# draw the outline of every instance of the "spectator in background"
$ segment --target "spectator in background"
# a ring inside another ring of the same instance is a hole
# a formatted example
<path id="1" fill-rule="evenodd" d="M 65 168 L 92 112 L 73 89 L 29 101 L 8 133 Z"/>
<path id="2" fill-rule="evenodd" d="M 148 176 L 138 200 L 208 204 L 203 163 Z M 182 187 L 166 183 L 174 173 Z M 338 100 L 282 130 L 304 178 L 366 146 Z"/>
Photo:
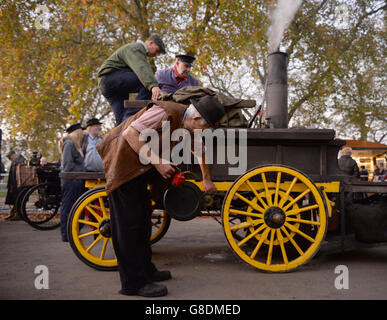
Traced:
<path id="1" fill-rule="evenodd" d="M 61 162 L 61 173 L 74 172 L 81 172 L 85 171 L 84 162 L 84 155 L 80 145 L 84 135 L 82 127 L 79 123 L 75 123 L 66 129 L 68 136 L 63 139 Z M 82 194 L 84 191 L 84 180 L 80 179 L 67 179 L 61 178 L 62 196 L 62 202 L 60 212 L 61 234 L 63 242 L 68 242 L 67 225 L 68 216 L 73 205 Z"/>
<path id="2" fill-rule="evenodd" d="M 373 181 L 384 181 L 385 177 L 386 173 L 387 175 L 387 171 L 384 167 L 382 162 L 380 162 L 377 164 L 377 168 L 374 170 L 373 175 Z"/>
<path id="3" fill-rule="evenodd" d="M 10 213 L 10 216 L 5 219 L 12 221 L 20 220 L 21 218 L 18 213 L 15 206 L 17 197 L 20 190 L 17 185 L 17 176 L 16 169 L 18 164 L 24 163 L 26 159 L 20 154 L 18 154 L 12 150 L 7 154 L 7 158 L 11 161 L 11 166 L 9 172 L 7 187 L 7 193 L 6 197 L 5 204 L 12 206 Z"/>
<path id="4" fill-rule="evenodd" d="M 5 172 L 5 167 L 2 161 L 0 163 L 0 181 L 4 180 L 3 179 L 3 175 Z"/>
<path id="5" fill-rule="evenodd" d="M 45 157 L 41 157 L 40 160 L 40 166 L 44 166 L 48 164 L 46 163 L 48 163 L 46 158 Z"/>
<path id="6" fill-rule="evenodd" d="M 82 141 L 82 149 L 85 155 L 85 161 L 84 159 L 85 167 L 86 171 L 103 172 L 102 160 L 99 154 L 96 149 L 96 145 L 103 139 L 100 137 L 102 130 L 102 124 L 97 118 L 93 118 L 88 120 L 86 124 L 86 128 L 84 137 Z"/>
<path id="7" fill-rule="evenodd" d="M 365 167 L 364 165 L 361 166 L 360 175 L 360 181 L 368 181 L 369 172 L 368 171 Z"/>
<path id="8" fill-rule="evenodd" d="M 359 169 L 355 160 L 353 160 L 351 156 L 352 152 L 352 148 L 348 147 L 346 147 L 342 149 L 342 155 L 338 161 L 339 168 L 348 175 L 353 176 L 357 178 L 360 176 L 359 171 Z"/>

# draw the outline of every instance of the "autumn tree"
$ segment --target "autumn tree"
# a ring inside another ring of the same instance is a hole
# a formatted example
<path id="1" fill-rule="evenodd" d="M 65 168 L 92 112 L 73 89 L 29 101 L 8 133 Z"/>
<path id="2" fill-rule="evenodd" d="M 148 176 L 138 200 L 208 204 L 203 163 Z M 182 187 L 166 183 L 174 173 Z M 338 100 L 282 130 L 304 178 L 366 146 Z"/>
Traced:
<path id="1" fill-rule="evenodd" d="M 301 125 L 315 124 L 321 127 L 333 127 L 344 136 L 353 137 L 352 132 L 356 131 L 355 138 L 377 140 L 381 141 L 387 131 L 376 133 L 382 127 L 386 128 L 386 101 L 382 98 L 384 89 L 380 84 L 386 79 L 383 71 L 383 62 L 386 56 L 386 29 L 381 25 L 384 12 L 387 6 L 385 1 L 328 1 L 322 1 L 304 2 L 300 10 L 291 26 L 284 42 L 288 46 L 286 50 L 290 58 L 290 79 L 289 84 L 291 95 L 289 106 L 289 117 L 294 124 Z M 376 126 L 370 127 L 371 121 Z M 372 74 L 373 81 L 369 81 Z"/>
<path id="2" fill-rule="evenodd" d="M 112 128 L 111 109 L 98 90 L 96 71 L 104 60 L 121 45 L 139 39 L 144 40 L 153 32 L 159 32 L 167 45 L 168 54 L 151 61 L 155 68 L 169 67 L 174 61 L 174 55 L 181 52 L 194 53 L 197 57 L 193 73 L 205 85 L 242 98 L 254 98 L 261 103 L 266 77 L 266 60 L 268 53 L 268 31 L 270 24 L 270 12 L 278 1 L 174 0 L 112 0 L 108 1 L 70 0 L 45 1 L 5 0 L 0 3 L 0 73 L 1 77 L 0 108 L 1 126 L 9 129 L 12 138 L 22 143 L 21 148 L 38 149 L 57 157 L 56 140 L 63 135 L 66 124 L 96 116 L 106 122 L 105 129 Z M 335 128 L 341 135 L 378 141 L 386 137 L 385 69 L 386 41 L 384 17 L 387 2 L 378 0 L 341 1 L 337 0 L 311 0 L 303 2 L 290 26 L 285 32 L 280 48 L 289 55 L 289 117 L 291 126 L 311 125 Z M 49 28 L 37 28 L 36 23 L 41 13 L 36 11 L 39 5 L 47 6 Z M 344 16 L 345 22 L 337 23 Z"/>

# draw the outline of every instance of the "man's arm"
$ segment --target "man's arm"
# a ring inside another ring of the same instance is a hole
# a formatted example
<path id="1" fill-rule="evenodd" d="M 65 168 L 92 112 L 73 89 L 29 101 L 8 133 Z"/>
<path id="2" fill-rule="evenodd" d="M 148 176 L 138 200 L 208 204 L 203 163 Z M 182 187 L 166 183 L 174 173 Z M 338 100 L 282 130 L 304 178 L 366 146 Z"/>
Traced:
<path id="1" fill-rule="evenodd" d="M 147 141 L 140 140 L 141 131 L 147 129 L 157 129 L 161 128 L 162 121 L 166 119 L 166 113 L 164 109 L 160 106 L 154 105 L 140 116 L 139 118 L 132 122 L 130 126 L 123 132 L 123 136 L 133 150 L 139 155 L 141 150 L 145 145 Z M 166 179 L 171 178 L 173 174 L 176 171 L 174 163 L 162 163 L 162 162 L 158 155 L 152 152 L 151 159 L 152 159 L 152 163 L 162 176 Z"/>
<path id="2" fill-rule="evenodd" d="M 200 166 L 203 178 L 203 187 L 205 192 L 210 193 L 215 193 L 217 192 L 217 188 L 216 187 L 212 181 L 210 173 L 209 165 L 204 162 L 203 162 L 199 164 Z"/>
<path id="3" fill-rule="evenodd" d="M 147 142 L 140 140 L 140 132 L 131 126 L 130 126 L 123 132 L 123 136 L 133 150 L 139 155 L 141 149 Z M 176 171 L 175 166 L 171 163 L 162 163 L 160 158 L 156 154 L 152 153 L 151 159 L 154 160 L 152 164 L 161 175 L 163 178 L 167 179 L 171 178 Z"/>
<path id="4" fill-rule="evenodd" d="M 197 141 L 196 140 L 196 144 L 194 140 L 194 145 L 192 150 L 191 150 L 194 155 L 198 158 L 199 165 L 202 173 L 203 185 L 204 191 L 210 193 L 216 193 L 217 189 L 213 182 L 212 182 L 209 165 L 206 162 L 205 149 L 203 145 L 202 146 L 202 142 L 200 139 L 199 145 L 196 146 L 197 147 L 200 145 L 200 151 L 195 150 L 195 144 L 196 145 Z"/>

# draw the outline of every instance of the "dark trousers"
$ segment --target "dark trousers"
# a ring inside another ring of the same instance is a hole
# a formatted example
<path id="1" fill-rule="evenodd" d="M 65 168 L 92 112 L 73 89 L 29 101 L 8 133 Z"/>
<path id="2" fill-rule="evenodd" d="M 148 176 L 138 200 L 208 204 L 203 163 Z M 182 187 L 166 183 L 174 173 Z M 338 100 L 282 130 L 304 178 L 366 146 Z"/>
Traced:
<path id="1" fill-rule="evenodd" d="M 151 216 L 152 212 L 150 191 L 146 188 L 152 174 L 150 171 L 137 177 L 124 184 L 110 193 L 109 198 L 112 237 L 113 245 L 117 259 L 121 283 L 123 290 L 135 292 L 146 284 L 151 282 L 151 275 L 157 270 L 151 261 L 152 254 L 150 242 L 151 230 Z"/>
<path id="2" fill-rule="evenodd" d="M 117 70 L 102 77 L 99 86 L 101 93 L 107 100 L 112 108 L 116 121 L 116 126 L 129 117 L 137 112 L 141 108 L 136 108 L 124 109 L 124 100 L 128 100 L 129 96 L 129 93 L 138 93 L 136 100 L 147 100 L 151 99 L 151 92 L 146 88 L 142 84 L 135 73 L 126 71 Z"/>
<path id="3" fill-rule="evenodd" d="M 85 190 L 84 185 L 84 180 L 74 179 L 62 179 L 61 181 L 62 203 L 61 201 L 60 215 L 61 235 L 63 241 L 68 241 L 68 237 L 67 228 L 68 218 L 72 207 L 78 198 L 83 194 Z"/>

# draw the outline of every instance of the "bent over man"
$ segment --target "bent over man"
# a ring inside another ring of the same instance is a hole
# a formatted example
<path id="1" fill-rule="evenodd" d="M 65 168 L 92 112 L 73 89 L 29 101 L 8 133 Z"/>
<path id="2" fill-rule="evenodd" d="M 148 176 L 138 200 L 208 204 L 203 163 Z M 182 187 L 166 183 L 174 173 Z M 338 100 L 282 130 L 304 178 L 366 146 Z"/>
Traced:
<path id="1" fill-rule="evenodd" d="M 224 108 L 215 97 L 206 96 L 199 101 L 192 100 L 192 104 L 188 107 L 174 102 L 160 101 L 156 105 L 150 104 L 112 130 L 100 143 L 97 148 L 103 160 L 106 180 L 106 190 L 109 196 L 109 200 L 113 246 L 116 254 L 122 289 L 119 293 L 127 295 L 138 295 L 148 297 L 162 296 L 167 294 L 167 287 L 153 282 L 171 279 L 170 271 L 159 271 L 151 261 L 152 255 L 150 243 L 151 227 L 151 196 L 146 185 L 160 185 L 170 179 L 176 171 L 176 165 L 170 162 L 162 162 L 159 154 L 154 154 L 153 163 L 142 164 L 139 154 L 141 149 L 147 142 L 139 140 L 141 131 L 148 128 L 158 130 L 162 128 L 163 121 L 169 121 L 170 132 L 180 128 L 185 128 L 191 133 L 196 129 L 204 129 L 215 126 L 224 113 Z M 216 192 L 216 188 L 211 179 L 208 166 L 202 161 L 200 165 L 203 178 L 203 185 L 206 192 Z"/>

